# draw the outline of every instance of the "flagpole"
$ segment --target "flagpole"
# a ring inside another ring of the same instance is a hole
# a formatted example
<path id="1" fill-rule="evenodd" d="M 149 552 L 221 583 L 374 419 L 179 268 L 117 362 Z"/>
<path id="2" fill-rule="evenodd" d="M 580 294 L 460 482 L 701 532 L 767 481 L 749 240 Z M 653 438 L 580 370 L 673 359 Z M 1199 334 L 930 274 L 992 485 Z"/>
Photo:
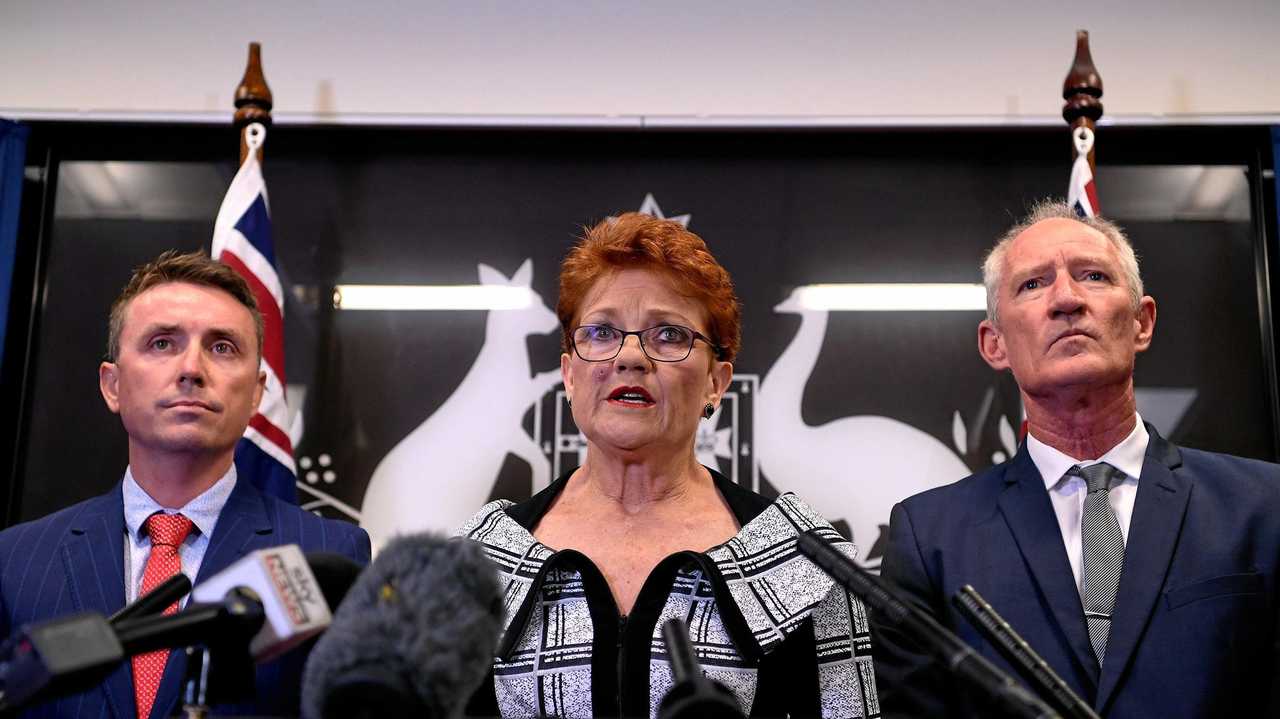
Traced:
<path id="1" fill-rule="evenodd" d="M 284 341 L 285 290 L 278 271 L 267 190 L 261 170 L 262 149 L 271 120 L 272 96 L 263 76 L 259 43 L 250 43 L 248 63 L 242 81 L 236 90 L 234 123 L 240 135 L 240 165 L 232 180 L 215 219 L 210 255 L 239 273 L 253 294 L 262 320 L 261 370 L 266 381 L 260 403 L 236 449 L 237 476 L 263 492 L 296 504 L 297 485 L 293 446 L 293 421 L 287 405 Z"/>
<path id="2" fill-rule="evenodd" d="M 1065 102 L 1062 113 L 1065 120 L 1070 127 L 1073 139 L 1078 128 L 1085 127 L 1096 137 L 1096 124 L 1104 112 L 1101 99 L 1103 92 L 1102 80 L 1092 59 L 1089 44 L 1089 34 L 1087 30 L 1077 30 L 1075 54 L 1072 65 L 1064 82 L 1063 95 Z M 1087 160 L 1091 174 L 1096 174 L 1095 153 L 1096 143 L 1090 143 Z M 1073 160 L 1078 153 L 1073 141 Z"/>
<path id="3" fill-rule="evenodd" d="M 240 139 L 240 161 L 242 165 L 249 152 L 249 146 L 245 136 L 245 130 L 252 123 L 260 123 L 269 130 L 272 122 L 271 113 L 273 105 L 273 96 L 266 82 L 262 67 L 260 42 L 251 42 L 245 71 L 241 81 L 235 91 L 235 103 L 234 125 L 238 131 Z M 260 164 L 263 160 L 263 150 L 259 146 L 257 159 Z"/>

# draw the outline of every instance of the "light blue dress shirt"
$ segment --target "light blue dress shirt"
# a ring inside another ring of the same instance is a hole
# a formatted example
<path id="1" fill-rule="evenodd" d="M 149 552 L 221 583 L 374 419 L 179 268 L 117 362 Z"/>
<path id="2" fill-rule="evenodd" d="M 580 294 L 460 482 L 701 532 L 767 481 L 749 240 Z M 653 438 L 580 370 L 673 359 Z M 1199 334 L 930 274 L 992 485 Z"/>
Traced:
<path id="1" fill-rule="evenodd" d="M 124 567 L 126 604 L 134 602 L 139 595 L 145 567 L 151 548 L 151 541 L 145 527 L 146 519 L 156 512 L 170 514 L 181 513 L 193 522 L 194 527 L 179 549 L 181 569 L 194 583 L 220 514 L 235 486 L 237 476 L 234 462 L 230 469 L 210 488 L 180 508 L 167 508 L 158 503 L 137 484 L 130 469 L 126 469 L 122 485 L 126 540 L 124 556 Z"/>

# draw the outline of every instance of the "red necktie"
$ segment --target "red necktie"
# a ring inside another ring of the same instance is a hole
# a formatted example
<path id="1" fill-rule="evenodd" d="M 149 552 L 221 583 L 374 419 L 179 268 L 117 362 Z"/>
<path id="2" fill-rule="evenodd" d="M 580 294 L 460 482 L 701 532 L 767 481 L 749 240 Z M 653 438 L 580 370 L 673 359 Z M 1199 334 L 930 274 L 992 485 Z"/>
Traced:
<path id="1" fill-rule="evenodd" d="M 153 545 L 144 569 L 142 584 L 139 596 L 145 595 L 165 580 L 180 572 L 181 568 L 179 548 L 193 527 L 192 521 L 180 514 L 169 515 L 157 512 L 146 519 L 146 529 Z M 134 656 L 132 662 L 137 713 L 139 719 L 147 719 L 153 706 L 170 650 L 164 649 Z M 179 606 L 177 601 L 165 609 L 164 614 L 175 614 Z"/>

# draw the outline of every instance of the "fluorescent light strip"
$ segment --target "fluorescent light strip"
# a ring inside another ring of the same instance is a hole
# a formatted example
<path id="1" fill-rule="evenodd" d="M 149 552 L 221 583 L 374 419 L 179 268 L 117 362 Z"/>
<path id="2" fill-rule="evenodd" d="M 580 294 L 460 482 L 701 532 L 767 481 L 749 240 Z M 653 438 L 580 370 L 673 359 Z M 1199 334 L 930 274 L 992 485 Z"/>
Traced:
<path id="1" fill-rule="evenodd" d="M 791 296 L 797 308 L 803 310 L 853 311 L 986 311 L 986 292 L 982 284 L 903 284 L 817 284 L 798 287 Z"/>
<path id="2" fill-rule="evenodd" d="M 985 288 L 979 284 L 901 284 L 873 283 L 869 284 L 817 284 L 798 287 L 791 296 L 796 309 L 824 311 L 986 311 Z M 492 285 L 340 285 L 335 288 L 334 308 L 345 310 L 419 311 L 426 310 L 516 310 L 532 306 L 537 301 L 529 288 Z"/>
<path id="3" fill-rule="evenodd" d="M 336 286 L 333 300 L 335 309 L 347 310 L 515 310 L 528 308 L 535 303 L 534 294 L 529 288 L 492 285 L 353 285 Z"/>

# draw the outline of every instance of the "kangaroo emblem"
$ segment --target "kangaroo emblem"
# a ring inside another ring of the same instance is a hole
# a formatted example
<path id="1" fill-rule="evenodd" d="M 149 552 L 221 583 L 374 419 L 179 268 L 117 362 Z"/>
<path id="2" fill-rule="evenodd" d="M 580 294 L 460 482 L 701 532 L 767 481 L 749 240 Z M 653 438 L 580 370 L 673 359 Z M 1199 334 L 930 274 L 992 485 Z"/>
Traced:
<path id="1" fill-rule="evenodd" d="M 483 345 L 472 366 L 451 396 L 418 427 L 408 434 L 377 465 L 367 487 L 361 511 L 361 526 L 368 531 L 376 550 L 395 534 L 426 530 L 453 531 L 487 500 L 506 455 L 511 452 L 532 467 L 534 492 L 550 484 L 550 464 L 537 444 L 525 431 L 521 423 L 528 408 L 560 381 L 559 369 L 533 374 L 524 338 L 558 329 L 558 318 L 535 293 L 536 301 L 521 310 L 489 310 Z M 477 265 L 481 284 L 529 287 L 532 279 L 532 260 L 527 258 L 510 279 L 486 264 Z"/>
<path id="2" fill-rule="evenodd" d="M 943 442 L 903 422 L 880 416 L 849 416 L 816 427 L 805 424 L 800 409 L 804 390 L 819 355 L 827 325 L 828 311 L 801 309 L 794 294 L 775 307 L 775 312 L 801 314 L 801 326 L 794 339 L 765 375 L 755 401 L 755 446 L 761 470 L 780 491 L 794 491 L 830 519 L 844 518 L 849 524 L 864 561 L 871 558 L 866 551 L 875 545 L 894 503 L 912 494 L 966 476 L 970 470 Z"/>

